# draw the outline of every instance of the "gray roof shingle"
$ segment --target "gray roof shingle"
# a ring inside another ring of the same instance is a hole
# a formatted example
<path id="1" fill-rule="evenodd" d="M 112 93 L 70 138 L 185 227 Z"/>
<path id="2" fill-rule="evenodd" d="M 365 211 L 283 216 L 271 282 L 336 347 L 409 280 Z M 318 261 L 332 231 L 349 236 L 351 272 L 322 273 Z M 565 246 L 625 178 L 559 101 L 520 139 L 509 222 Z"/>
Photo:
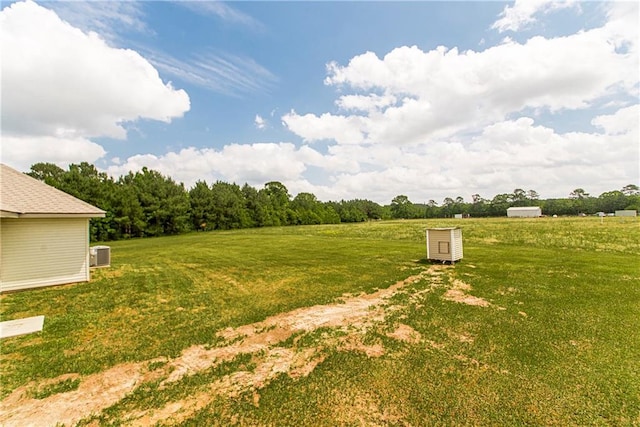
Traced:
<path id="1" fill-rule="evenodd" d="M 105 211 L 59 190 L 25 174 L 15 170 L 5 164 L 0 164 L 0 214 L 4 217 L 44 217 L 48 216 L 93 217 L 105 217 Z"/>

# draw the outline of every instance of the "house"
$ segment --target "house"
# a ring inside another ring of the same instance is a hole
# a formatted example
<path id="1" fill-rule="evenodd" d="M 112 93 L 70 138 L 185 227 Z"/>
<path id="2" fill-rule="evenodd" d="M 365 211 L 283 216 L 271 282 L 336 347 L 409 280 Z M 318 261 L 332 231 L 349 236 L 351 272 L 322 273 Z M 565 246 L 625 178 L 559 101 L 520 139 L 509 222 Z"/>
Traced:
<path id="1" fill-rule="evenodd" d="M 90 277 L 89 258 L 89 219 L 93 217 L 105 217 L 104 211 L 0 163 L 0 292 L 19 290 L 61 284 L 88 281 Z"/>
<path id="2" fill-rule="evenodd" d="M 530 218 L 537 217 L 542 217 L 542 212 L 540 207 L 529 206 L 531 207 L 511 207 L 507 209 L 507 217 L 526 217 Z"/>

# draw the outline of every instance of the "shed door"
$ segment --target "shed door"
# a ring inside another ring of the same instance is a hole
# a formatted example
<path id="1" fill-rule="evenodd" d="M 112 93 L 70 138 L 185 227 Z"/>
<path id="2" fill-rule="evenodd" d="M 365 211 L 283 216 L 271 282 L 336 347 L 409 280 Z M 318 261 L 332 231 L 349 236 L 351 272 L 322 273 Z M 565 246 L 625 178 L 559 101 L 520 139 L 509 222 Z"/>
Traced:
<path id="1" fill-rule="evenodd" d="M 2 219 L 0 226 L 0 291 L 14 290 L 85 281 L 89 280 L 88 253 L 88 218 L 52 218 L 50 219 Z"/>

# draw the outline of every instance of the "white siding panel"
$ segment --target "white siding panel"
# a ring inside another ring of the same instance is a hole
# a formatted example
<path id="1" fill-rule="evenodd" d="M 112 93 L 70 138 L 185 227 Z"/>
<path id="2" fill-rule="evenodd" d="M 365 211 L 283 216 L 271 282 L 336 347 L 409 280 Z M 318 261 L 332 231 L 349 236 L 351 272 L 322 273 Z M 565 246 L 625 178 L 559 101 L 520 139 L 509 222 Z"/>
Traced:
<path id="1" fill-rule="evenodd" d="M 463 257 L 462 230 L 457 228 L 445 228 L 441 229 L 427 229 L 426 234 L 427 244 L 427 259 L 453 262 L 457 261 Z"/>
<path id="2" fill-rule="evenodd" d="M 463 258 L 462 229 L 453 229 L 452 232 L 452 238 L 454 250 L 452 256 L 452 261 L 456 261 Z"/>
<path id="3" fill-rule="evenodd" d="M 85 281 L 89 280 L 88 253 L 88 218 L 52 218 L 50 219 L 2 219 L 0 225 L 0 291 L 23 289 L 52 285 Z"/>

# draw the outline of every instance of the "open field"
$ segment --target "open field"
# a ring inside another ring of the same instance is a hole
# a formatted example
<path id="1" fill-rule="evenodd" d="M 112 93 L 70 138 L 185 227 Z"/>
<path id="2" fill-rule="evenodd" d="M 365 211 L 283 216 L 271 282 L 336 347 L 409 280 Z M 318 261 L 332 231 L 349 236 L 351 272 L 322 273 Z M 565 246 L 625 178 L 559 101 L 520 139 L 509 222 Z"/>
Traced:
<path id="1" fill-rule="evenodd" d="M 0 425 L 154 425 L 520 425 L 640 425 L 640 223 L 634 219 L 600 218 L 542 218 L 522 219 L 416 220 L 199 233 L 173 237 L 112 242 L 112 267 L 93 271 L 92 282 L 4 295 L 0 297 L 2 320 L 45 314 L 44 332 L 2 340 Z M 427 227 L 455 225 L 462 226 L 465 258 L 454 266 L 433 265 L 425 261 L 424 231 Z"/>

